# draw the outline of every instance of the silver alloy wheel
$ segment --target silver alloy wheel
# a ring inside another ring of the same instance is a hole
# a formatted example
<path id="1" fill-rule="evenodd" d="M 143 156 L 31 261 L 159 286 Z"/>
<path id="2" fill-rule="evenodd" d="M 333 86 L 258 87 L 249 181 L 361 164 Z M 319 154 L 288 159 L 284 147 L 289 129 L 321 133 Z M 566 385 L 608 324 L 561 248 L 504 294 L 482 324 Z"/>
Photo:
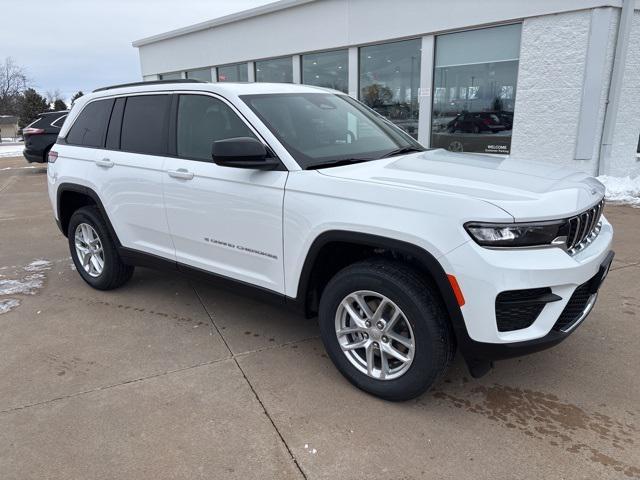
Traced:
<path id="1" fill-rule="evenodd" d="M 77 256 L 84 270 L 92 277 L 97 277 L 101 275 L 103 271 L 105 261 L 103 247 L 99 237 L 95 229 L 90 225 L 86 223 L 81 223 L 76 227 L 75 234 L 75 247 Z"/>
<path id="2" fill-rule="evenodd" d="M 335 330 L 340 347 L 351 364 L 364 374 L 379 380 L 391 380 L 401 377 L 411 366 L 415 353 L 415 339 L 411 325 L 402 311 L 395 303 L 385 296 L 376 292 L 363 290 L 351 293 L 342 300 L 337 310 L 335 318 Z"/>

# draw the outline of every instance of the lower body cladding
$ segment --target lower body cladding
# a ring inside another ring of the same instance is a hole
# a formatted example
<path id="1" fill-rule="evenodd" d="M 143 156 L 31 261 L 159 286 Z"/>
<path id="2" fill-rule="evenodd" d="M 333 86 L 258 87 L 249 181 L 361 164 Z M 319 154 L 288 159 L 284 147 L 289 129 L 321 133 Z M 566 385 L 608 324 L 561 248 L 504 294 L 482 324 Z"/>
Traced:
<path id="1" fill-rule="evenodd" d="M 473 376 L 479 376 L 489 370 L 492 361 L 528 354 L 554 346 L 563 340 L 582 323 L 595 305 L 599 288 L 607 275 L 614 255 L 610 248 L 613 234 L 612 226 L 603 218 L 602 230 L 587 248 L 573 256 L 558 248 L 494 250 L 484 248 L 471 241 L 461 246 L 439 259 L 446 271 L 454 274 L 463 294 L 465 303 L 461 308 L 465 328 L 455 327 L 458 344 Z"/>
<path id="2" fill-rule="evenodd" d="M 23 155 L 28 162 L 31 163 L 44 163 L 45 161 L 44 155 L 44 151 L 37 151 L 26 149 L 23 150 Z"/>

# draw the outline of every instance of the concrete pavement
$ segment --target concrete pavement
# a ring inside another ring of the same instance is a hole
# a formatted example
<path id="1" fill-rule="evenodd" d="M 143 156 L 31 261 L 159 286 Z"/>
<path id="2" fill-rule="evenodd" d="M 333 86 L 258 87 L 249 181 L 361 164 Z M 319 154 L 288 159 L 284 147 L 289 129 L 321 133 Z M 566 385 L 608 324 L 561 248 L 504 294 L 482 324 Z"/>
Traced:
<path id="1" fill-rule="evenodd" d="M 32 167 L 22 159 L 0 159 L 0 282 L 31 287 L 28 292 L 0 296 L 0 302 L 12 298 L 20 304 L 0 316 L 0 479 L 291 478 L 460 479 L 532 478 L 603 479 L 640 478 L 640 392 L 638 336 L 640 332 L 640 209 L 607 206 L 607 215 L 616 228 L 616 260 L 593 314 L 568 340 L 556 348 L 535 355 L 498 363 L 493 371 L 478 381 L 470 378 L 459 357 L 434 390 L 413 401 L 397 404 L 382 401 L 358 391 L 339 375 L 323 351 L 316 324 L 287 311 L 174 275 L 139 268 L 129 284 L 111 293 L 91 290 L 72 269 L 67 243 L 55 226 L 46 194 L 46 170 Z M 28 266 L 36 260 L 48 260 L 36 270 Z"/>

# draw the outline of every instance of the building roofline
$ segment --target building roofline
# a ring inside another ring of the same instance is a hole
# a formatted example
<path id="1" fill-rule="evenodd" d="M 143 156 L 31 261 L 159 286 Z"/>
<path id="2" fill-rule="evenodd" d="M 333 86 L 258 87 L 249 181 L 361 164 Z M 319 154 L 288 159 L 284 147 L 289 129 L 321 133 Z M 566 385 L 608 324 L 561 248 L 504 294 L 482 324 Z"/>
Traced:
<path id="1" fill-rule="evenodd" d="M 204 30 L 248 19 L 302 5 L 313 2 L 318 0 L 279 0 L 268 4 L 209 20 L 155 35 L 140 39 L 132 42 L 132 46 L 138 48 L 142 46 L 177 37 Z"/>

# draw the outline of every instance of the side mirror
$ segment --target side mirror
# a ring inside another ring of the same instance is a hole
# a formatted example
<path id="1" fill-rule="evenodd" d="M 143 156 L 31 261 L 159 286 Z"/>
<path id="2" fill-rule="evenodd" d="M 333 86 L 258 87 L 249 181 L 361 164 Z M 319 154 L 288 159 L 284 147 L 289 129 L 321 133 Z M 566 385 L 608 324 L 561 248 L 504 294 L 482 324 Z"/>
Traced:
<path id="1" fill-rule="evenodd" d="M 212 147 L 212 158 L 215 164 L 222 166 L 239 168 L 265 170 L 271 170 L 276 168 L 281 164 L 278 160 L 269 156 L 266 148 L 261 142 L 256 139 L 248 137 L 238 137 L 215 141 Z"/>

